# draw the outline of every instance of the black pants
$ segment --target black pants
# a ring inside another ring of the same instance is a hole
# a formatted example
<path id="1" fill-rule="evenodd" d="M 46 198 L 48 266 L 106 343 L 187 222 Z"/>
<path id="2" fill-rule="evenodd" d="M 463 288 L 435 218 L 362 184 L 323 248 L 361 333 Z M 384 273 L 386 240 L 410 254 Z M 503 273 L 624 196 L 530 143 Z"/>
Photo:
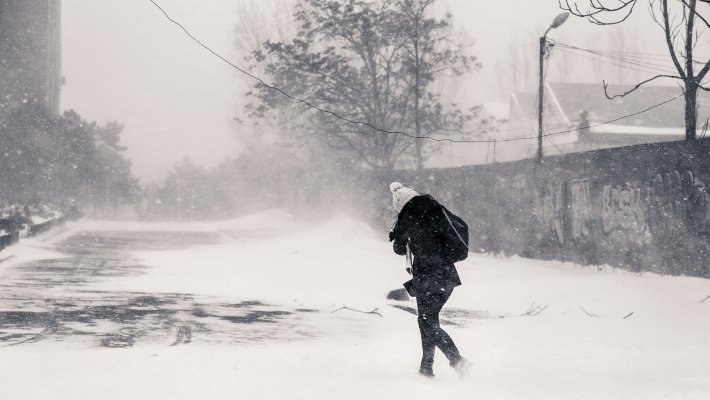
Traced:
<path id="1" fill-rule="evenodd" d="M 435 350 L 437 346 L 445 355 L 452 366 L 459 361 L 461 357 L 457 348 L 450 336 L 440 327 L 439 314 L 454 289 L 450 289 L 445 291 L 429 293 L 416 297 L 418 312 L 418 321 L 421 337 L 423 353 L 420 370 L 424 372 L 432 372 Z"/>

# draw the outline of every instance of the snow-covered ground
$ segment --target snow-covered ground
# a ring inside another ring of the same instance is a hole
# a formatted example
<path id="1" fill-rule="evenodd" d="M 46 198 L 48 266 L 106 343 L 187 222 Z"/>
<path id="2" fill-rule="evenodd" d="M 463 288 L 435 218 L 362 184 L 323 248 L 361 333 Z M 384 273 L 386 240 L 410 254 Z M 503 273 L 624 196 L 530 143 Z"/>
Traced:
<path id="1" fill-rule="evenodd" d="M 361 223 L 343 216 L 314 226 L 302 224 L 277 211 L 241 219 L 216 223 L 175 223 L 171 224 L 76 222 L 62 233 L 29 240 L 2 253 L 17 256 L 0 264 L 0 276 L 27 260 L 56 257 L 54 244 L 81 232 L 96 231 L 150 232 L 173 231 L 218 232 L 218 243 L 179 249 L 136 250 L 132 255 L 151 268 L 140 274 L 130 274 L 92 281 L 89 288 L 97 292 L 132 293 L 181 293 L 233 303 L 252 302 L 316 311 L 288 325 L 277 339 L 254 342 L 210 341 L 195 332 L 191 343 L 172 347 L 169 342 L 151 341 L 120 349 L 104 348 L 89 340 L 47 340 L 0 348 L 0 397 L 10 399 L 419 399 L 446 398 L 479 399 L 710 399 L 710 298 L 710 280 L 633 274 L 609 268 L 586 268 L 554 262 L 472 255 L 458 266 L 464 285 L 456 289 L 443 314 L 446 329 L 473 366 L 470 377 L 461 381 L 438 352 L 434 381 L 418 377 L 419 339 L 415 316 L 396 306 L 415 307 L 413 300 L 405 303 L 386 300 L 386 294 L 407 279 L 403 258 L 394 255 L 388 242 Z M 342 307 L 375 313 L 360 313 Z"/>

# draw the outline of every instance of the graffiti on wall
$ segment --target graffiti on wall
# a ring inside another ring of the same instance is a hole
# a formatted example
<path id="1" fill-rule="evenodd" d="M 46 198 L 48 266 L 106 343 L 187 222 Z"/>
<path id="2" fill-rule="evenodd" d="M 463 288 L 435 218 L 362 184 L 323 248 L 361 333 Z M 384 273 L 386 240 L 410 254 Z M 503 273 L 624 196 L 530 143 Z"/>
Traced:
<path id="1" fill-rule="evenodd" d="M 595 220 L 599 221 L 602 234 L 614 237 L 614 241 L 626 241 L 640 245 L 649 245 L 653 234 L 662 237 L 677 234 L 688 229 L 700 230 L 706 218 L 705 186 L 689 171 L 682 173 L 674 171 L 670 173 L 656 175 L 652 182 L 628 183 L 621 185 L 609 183 L 601 185 L 601 194 L 595 195 L 592 191 L 592 185 L 589 179 L 574 180 L 567 182 L 547 182 L 541 186 L 535 199 L 535 207 L 534 212 L 539 225 L 546 234 L 560 244 L 564 244 L 566 240 L 580 241 L 591 236 Z M 600 208 L 594 208 L 592 200 L 599 201 Z"/>
<path id="2" fill-rule="evenodd" d="M 699 230 L 705 221 L 706 215 L 705 187 L 704 183 L 695 177 L 691 171 L 686 171 L 682 174 L 677 171 L 664 174 L 656 174 L 651 183 L 648 202 L 649 214 L 649 227 L 655 233 L 663 236 L 676 235 L 688 229 Z"/>
<path id="3" fill-rule="evenodd" d="M 567 239 L 579 240 L 591 234 L 593 217 L 592 204 L 590 198 L 590 180 L 574 180 L 570 182 L 548 182 L 542 186 L 536 199 L 535 211 L 539 224 L 543 227 L 544 231 L 548 233 L 560 244 L 564 244 Z M 568 234 L 565 226 L 565 210 L 569 210 L 570 230 Z"/>
<path id="4" fill-rule="evenodd" d="M 535 210 L 535 214 L 539 222 L 547 232 L 552 234 L 559 244 L 563 244 L 565 240 L 564 219 L 564 190 L 565 184 L 562 182 L 549 182 L 541 187 L 539 195 L 536 199 Z"/>
<path id="5" fill-rule="evenodd" d="M 569 191 L 571 222 L 571 231 L 572 239 L 576 241 L 581 239 L 590 235 L 593 215 L 592 212 L 592 205 L 590 199 L 590 180 L 574 180 L 569 183 Z"/>
<path id="6" fill-rule="evenodd" d="M 710 207 L 708 194 L 710 182 L 710 140 L 690 144 L 683 142 L 648 144 L 549 157 L 539 164 L 532 160 L 446 170 L 449 187 L 458 177 L 460 171 L 465 177 L 465 207 L 474 222 L 472 231 L 481 244 L 480 248 L 537 258 L 571 261 L 586 264 L 605 264 L 628 267 L 634 270 L 710 277 Z"/>
<path id="7" fill-rule="evenodd" d="M 607 185 L 603 185 L 601 200 L 602 204 L 601 211 L 602 227 L 604 233 L 608 233 L 614 230 L 623 230 L 635 233 L 642 233 L 646 225 L 646 215 L 645 215 L 641 189 L 628 183 L 623 187 Z"/>
<path id="8" fill-rule="evenodd" d="M 602 232 L 611 239 L 615 246 L 625 247 L 625 243 L 643 246 L 650 244 L 651 236 L 647 228 L 647 215 L 645 211 L 644 190 L 638 185 L 627 183 L 622 186 L 613 186 L 609 184 L 605 184 L 602 189 L 601 202 L 601 212 Z"/>

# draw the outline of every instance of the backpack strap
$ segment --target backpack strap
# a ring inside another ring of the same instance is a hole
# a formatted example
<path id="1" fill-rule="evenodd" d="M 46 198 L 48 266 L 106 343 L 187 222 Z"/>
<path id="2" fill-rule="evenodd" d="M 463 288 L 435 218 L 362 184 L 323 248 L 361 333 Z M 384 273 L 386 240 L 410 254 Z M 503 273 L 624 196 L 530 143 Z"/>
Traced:
<path id="1" fill-rule="evenodd" d="M 407 242 L 406 247 L 406 259 L 405 257 L 406 265 L 406 270 L 410 276 L 411 274 L 412 276 L 412 254 L 409 246 L 409 242 Z"/>
<path id="2" fill-rule="evenodd" d="M 449 224 L 456 234 L 459 239 L 466 248 L 466 249 L 470 249 L 466 243 L 462 237 L 454 226 L 446 210 L 442 205 L 441 207 L 443 212 Z"/>

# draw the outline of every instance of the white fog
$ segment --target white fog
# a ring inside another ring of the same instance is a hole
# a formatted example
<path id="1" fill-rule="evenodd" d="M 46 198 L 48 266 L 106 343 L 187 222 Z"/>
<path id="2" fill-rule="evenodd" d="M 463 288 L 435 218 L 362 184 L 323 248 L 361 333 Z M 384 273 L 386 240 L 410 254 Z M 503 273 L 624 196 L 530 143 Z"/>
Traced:
<path id="1" fill-rule="evenodd" d="M 706 137 L 710 126 L 710 1 L 700 0 L 0 0 L 0 309 L 0 397 L 10 399 L 421 399 L 444 398 L 519 399 L 707 399 L 710 394 L 710 279 L 710 142 Z"/>

